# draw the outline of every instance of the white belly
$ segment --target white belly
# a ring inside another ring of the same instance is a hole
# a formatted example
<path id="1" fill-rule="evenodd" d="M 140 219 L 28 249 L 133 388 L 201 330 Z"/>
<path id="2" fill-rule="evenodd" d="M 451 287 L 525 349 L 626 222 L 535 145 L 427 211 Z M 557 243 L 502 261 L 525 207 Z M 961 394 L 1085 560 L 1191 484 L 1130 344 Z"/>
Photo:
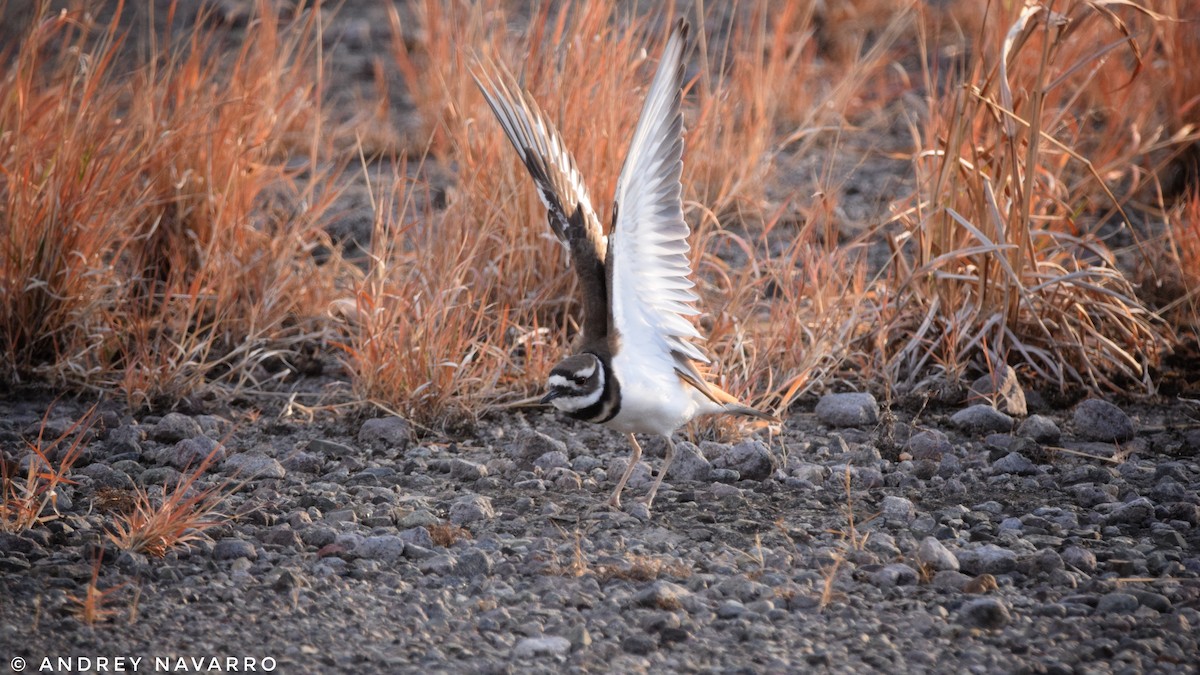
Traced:
<path id="1" fill-rule="evenodd" d="M 619 432 L 626 433 L 669 435 L 697 415 L 715 412 L 720 409 L 700 392 L 680 379 L 667 359 L 652 368 L 643 363 L 631 364 L 619 353 L 613 358 L 612 367 L 619 380 L 621 404 L 618 414 L 604 425 Z"/>

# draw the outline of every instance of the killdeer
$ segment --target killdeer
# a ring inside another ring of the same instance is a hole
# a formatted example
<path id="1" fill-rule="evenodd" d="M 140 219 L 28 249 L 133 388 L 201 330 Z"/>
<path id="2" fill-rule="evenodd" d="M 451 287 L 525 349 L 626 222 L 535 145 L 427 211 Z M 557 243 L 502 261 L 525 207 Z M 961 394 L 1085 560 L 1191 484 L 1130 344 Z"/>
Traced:
<path id="1" fill-rule="evenodd" d="M 673 433 L 696 416 L 717 413 L 747 415 L 775 421 L 773 416 L 745 405 L 703 376 L 699 368 L 710 361 L 693 341 L 702 338 L 688 317 L 697 314 L 688 253 L 689 228 L 684 219 L 681 197 L 683 53 L 688 27 L 682 20 L 675 24 L 643 107 L 613 198 L 611 234 L 606 237 L 577 167 L 555 128 L 528 93 L 501 78 L 475 73 L 475 81 L 533 179 L 547 209 L 550 228 L 569 251 L 582 288 L 584 317 L 575 352 L 552 368 L 542 403 L 550 403 L 571 417 L 603 425 L 628 435 L 633 454 L 608 503 L 619 508 L 621 494 L 643 452 L 634 434 L 656 434 L 665 437 L 667 446 L 664 463 L 644 501 L 649 508 L 674 458 Z"/>

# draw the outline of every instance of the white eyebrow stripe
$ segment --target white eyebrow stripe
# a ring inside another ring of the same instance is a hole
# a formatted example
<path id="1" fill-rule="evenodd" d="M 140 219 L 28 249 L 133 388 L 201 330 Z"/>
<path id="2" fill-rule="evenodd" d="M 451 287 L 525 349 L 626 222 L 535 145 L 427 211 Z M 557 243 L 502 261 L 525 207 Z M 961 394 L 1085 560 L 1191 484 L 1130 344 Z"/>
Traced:
<path id="1" fill-rule="evenodd" d="M 548 383 L 549 387 L 567 387 L 571 384 L 568 379 L 560 375 L 555 374 L 551 374 L 548 379 Z"/>

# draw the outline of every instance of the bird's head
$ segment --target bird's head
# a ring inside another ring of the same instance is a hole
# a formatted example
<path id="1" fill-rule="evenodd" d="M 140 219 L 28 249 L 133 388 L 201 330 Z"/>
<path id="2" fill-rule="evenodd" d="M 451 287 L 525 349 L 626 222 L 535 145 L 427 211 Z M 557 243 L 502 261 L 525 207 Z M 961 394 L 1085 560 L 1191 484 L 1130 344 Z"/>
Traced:
<path id="1" fill-rule="evenodd" d="M 568 357 L 554 367 L 548 378 L 546 395 L 541 399 L 541 403 L 550 403 L 564 412 L 576 412 L 598 403 L 604 393 L 605 381 L 604 369 L 599 359 L 592 354 L 580 354 Z"/>

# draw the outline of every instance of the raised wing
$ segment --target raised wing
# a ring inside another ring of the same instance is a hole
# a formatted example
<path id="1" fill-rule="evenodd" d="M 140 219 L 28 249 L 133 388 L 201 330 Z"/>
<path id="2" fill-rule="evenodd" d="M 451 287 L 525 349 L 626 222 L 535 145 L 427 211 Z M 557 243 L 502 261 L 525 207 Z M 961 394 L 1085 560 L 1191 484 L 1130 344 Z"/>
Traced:
<path id="1" fill-rule="evenodd" d="M 607 337 L 609 316 L 605 261 L 607 242 L 581 176 L 554 126 L 541 111 L 530 95 L 501 75 L 493 78 L 486 73 L 472 73 L 476 83 L 536 184 L 541 198 L 547 209 L 549 224 L 559 239 L 568 246 L 583 292 L 584 317 L 582 341 L 599 340 Z"/>
<path id="2" fill-rule="evenodd" d="M 682 152 L 682 116 L 680 110 L 683 73 L 682 55 L 688 26 L 681 21 L 674 28 L 648 94 L 617 185 L 614 201 L 614 228 L 610 245 L 612 309 L 614 328 L 622 335 L 621 350 L 636 350 L 646 356 L 646 363 L 665 358 L 672 359 L 681 376 L 707 394 L 706 387 L 692 360 L 708 364 L 708 358 L 691 340 L 701 337 L 688 317 L 699 313 L 692 304 L 698 297 L 691 291 L 688 236 L 690 231 L 683 217 L 681 194 Z"/>

